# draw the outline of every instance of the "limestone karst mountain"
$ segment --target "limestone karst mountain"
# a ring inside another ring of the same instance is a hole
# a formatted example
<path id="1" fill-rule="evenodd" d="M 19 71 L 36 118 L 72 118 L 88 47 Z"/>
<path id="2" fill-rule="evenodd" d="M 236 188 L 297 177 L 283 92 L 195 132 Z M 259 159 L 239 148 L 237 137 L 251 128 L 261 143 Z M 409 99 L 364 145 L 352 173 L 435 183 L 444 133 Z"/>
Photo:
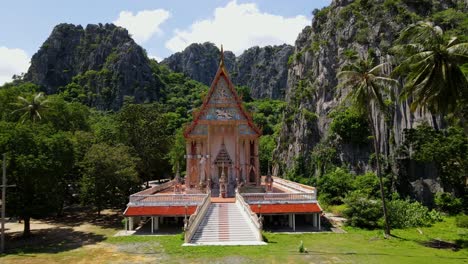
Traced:
<path id="1" fill-rule="evenodd" d="M 232 80 L 235 85 L 249 87 L 253 98 L 260 98 L 283 99 L 287 80 L 287 63 L 290 56 L 293 52 L 293 47 L 286 44 L 278 46 L 253 47 L 246 50 L 237 57 L 231 51 L 225 51 L 225 64 L 231 75 Z M 191 78 L 207 85 L 211 85 L 209 77 L 215 74 L 219 60 L 219 49 L 212 43 L 206 42 L 202 44 L 195 43 L 190 45 L 184 50 L 176 53 L 161 62 L 167 65 L 171 70 L 184 73 Z"/>
<path id="2" fill-rule="evenodd" d="M 448 11 L 460 16 L 466 16 L 468 9 L 466 2 L 458 0 L 430 1 L 362 1 L 334 0 L 329 7 L 314 11 L 312 26 L 307 26 L 298 36 L 288 73 L 286 96 L 287 105 L 275 155 L 279 165 L 286 170 L 307 166 L 312 171 L 319 172 L 321 165 L 314 159 L 326 159 L 326 149 L 333 149 L 337 151 L 334 157 L 336 163 L 345 165 L 360 174 L 368 167 L 371 150 L 367 144 L 355 144 L 331 137 L 330 126 L 334 115 L 343 111 L 343 101 L 347 93 L 343 90 L 337 89 L 338 81 L 336 75 L 352 56 L 370 54 L 379 63 L 392 62 L 391 50 L 402 29 L 419 20 L 429 19 L 451 30 L 458 30 L 468 34 L 467 29 L 460 24 L 448 22 Z M 408 103 L 395 101 L 391 105 L 392 110 L 389 117 L 379 116 L 378 133 L 381 138 L 381 148 L 391 161 L 392 167 L 386 169 L 391 170 L 399 177 L 392 184 L 405 193 L 418 193 L 422 196 L 423 189 L 433 193 L 441 188 L 434 168 L 428 165 L 422 166 L 412 161 L 407 157 L 398 156 L 397 150 L 403 143 L 404 129 L 415 127 L 418 123 L 427 122 L 433 126 L 440 126 L 440 118 L 423 112 L 410 113 Z M 365 139 L 370 134 L 361 136 Z"/>
<path id="3" fill-rule="evenodd" d="M 65 24 L 59 24 L 53 30 L 51 34 L 31 60 L 31 66 L 23 79 L 40 85 L 47 94 L 55 93 L 61 90 L 75 78 L 76 82 L 83 85 L 89 81 L 89 94 L 107 96 L 106 102 L 94 101 L 91 105 L 104 109 L 118 109 L 122 104 L 124 96 L 133 96 L 136 102 L 152 101 L 158 98 L 161 84 L 153 74 L 149 60 L 143 48 L 134 42 L 126 29 L 110 24 L 88 25 L 85 29 L 81 25 Z"/>

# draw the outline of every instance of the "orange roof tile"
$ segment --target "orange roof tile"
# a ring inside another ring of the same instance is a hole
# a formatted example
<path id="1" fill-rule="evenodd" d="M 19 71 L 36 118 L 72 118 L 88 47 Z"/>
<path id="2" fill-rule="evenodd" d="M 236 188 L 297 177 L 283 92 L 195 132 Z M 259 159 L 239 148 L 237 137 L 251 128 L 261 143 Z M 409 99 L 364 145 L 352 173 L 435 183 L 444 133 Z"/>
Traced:
<path id="1" fill-rule="evenodd" d="M 133 207 L 127 207 L 124 213 L 124 216 L 149 216 L 153 215 L 174 216 L 184 216 L 186 212 L 188 215 L 192 215 L 195 211 L 197 206 L 188 206 L 186 211 L 185 206 L 137 206 Z"/>
<path id="2" fill-rule="evenodd" d="M 256 213 L 269 214 L 292 213 L 318 213 L 322 212 L 322 209 L 318 203 L 303 203 L 299 204 L 261 204 L 261 208 L 258 207 L 258 204 L 250 204 L 251 210 Z"/>

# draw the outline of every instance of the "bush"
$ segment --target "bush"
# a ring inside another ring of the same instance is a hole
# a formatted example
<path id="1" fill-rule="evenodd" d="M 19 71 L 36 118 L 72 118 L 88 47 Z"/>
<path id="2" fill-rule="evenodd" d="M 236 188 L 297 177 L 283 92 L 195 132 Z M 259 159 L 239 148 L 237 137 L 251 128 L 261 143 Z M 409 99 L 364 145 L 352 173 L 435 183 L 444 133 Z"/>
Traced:
<path id="1" fill-rule="evenodd" d="M 301 241 L 298 249 L 299 253 L 306 253 L 307 251 L 307 250 L 304 246 L 302 239 Z"/>
<path id="2" fill-rule="evenodd" d="M 325 203 L 334 205 L 341 204 L 344 202 L 343 200 L 347 193 L 352 190 L 353 180 L 353 176 L 342 168 L 336 168 L 335 171 L 326 174 L 319 179 L 318 186 L 320 199 Z"/>
<path id="3" fill-rule="evenodd" d="M 362 193 L 367 195 L 368 197 L 377 199 L 380 198 L 380 189 L 378 177 L 372 172 L 368 172 L 363 175 L 358 175 L 354 181 L 353 186 L 355 190 L 358 190 Z"/>
<path id="4" fill-rule="evenodd" d="M 456 214 L 460 213 L 463 207 L 462 202 L 463 201 L 459 198 L 454 197 L 451 193 L 441 192 L 437 192 L 434 199 L 437 209 L 443 212 L 450 214 Z"/>
<path id="5" fill-rule="evenodd" d="M 403 228 L 425 226 L 431 226 L 434 222 L 442 220 L 441 215 L 437 211 L 433 210 L 431 211 L 420 203 L 416 201 L 412 202 L 408 200 L 404 200 L 395 198 L 387 203 L 387 209 L 388 213 L 389 223 L 392 228 Z"/>
<path id="6" fill-rule="evenodd" d="M 368 142 L 368 137 L 370 134 L 368 123 L 366 117 L 353 108 L 348 108 L 347 110 L 334 112 L 330 115 L 333 119 L 330 125 L 331 132 L 338 135 L 342 138 L 344 142 L 348 143 L 359 144 L 364 144 Z"/>
<path id="7" fill-rule="evenodd" d="M 351 226 L 363 228 L 375 228 L 379 226 L 379 220 L 382 215 L 381 204 L 379 200 L 369 199 L 367 195 L 358 191 L 356 191 L 349 194 L 344 200 L 347 207 L 344 211 L 344 215 L 349 220 L 345 223 Z"/>

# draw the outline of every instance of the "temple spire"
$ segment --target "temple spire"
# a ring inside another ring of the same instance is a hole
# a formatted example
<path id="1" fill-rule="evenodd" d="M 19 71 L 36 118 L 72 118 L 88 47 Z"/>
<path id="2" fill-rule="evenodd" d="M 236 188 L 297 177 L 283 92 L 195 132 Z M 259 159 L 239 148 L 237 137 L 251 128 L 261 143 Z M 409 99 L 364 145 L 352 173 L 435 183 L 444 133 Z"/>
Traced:
<path id="1" fill-rule="evenodd" d="M 224 67 L 224 56 L 223 45 L 221 44 L 220 59 L 220 67 Z"/>

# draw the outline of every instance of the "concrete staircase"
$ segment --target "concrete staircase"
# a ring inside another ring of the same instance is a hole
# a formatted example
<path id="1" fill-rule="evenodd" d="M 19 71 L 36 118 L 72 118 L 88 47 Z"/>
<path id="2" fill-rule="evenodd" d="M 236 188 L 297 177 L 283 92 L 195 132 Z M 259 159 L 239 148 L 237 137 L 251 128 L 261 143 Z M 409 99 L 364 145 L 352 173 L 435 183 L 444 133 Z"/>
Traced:
<path id="1" fill-rule="evenodd" d="M 266 243 L 258 240 L 256 235 L 258 231 L 239 207 L 236 203 L 212 203 L 209 208 L 204 218 L 200 224 L 196 232 L 189 243 L 192 245 L 262 245 Z"/>

